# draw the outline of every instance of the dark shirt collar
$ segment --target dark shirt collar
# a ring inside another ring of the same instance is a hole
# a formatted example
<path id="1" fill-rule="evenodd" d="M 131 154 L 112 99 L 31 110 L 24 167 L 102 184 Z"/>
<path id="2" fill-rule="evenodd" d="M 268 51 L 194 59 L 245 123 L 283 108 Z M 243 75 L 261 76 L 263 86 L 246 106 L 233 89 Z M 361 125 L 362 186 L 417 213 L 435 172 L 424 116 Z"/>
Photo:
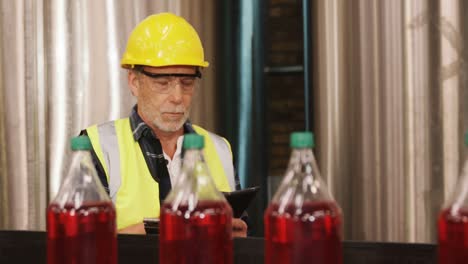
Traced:
<path id="1" fill-rule="evenodd" d="M 132 111 L 129 118 L 130 119 L 130 123 L 133 134 L 134 140 L 137 141 L 143 136 L 152 135 L 155 137 L 152 130 L 151 129 L 143 120 L 139 115 L 137 109 L 137 105 L 135 105 L 132 109 Z M 184 134 L 191 133 L 195 133 L 195 132 L 191 123 L 188 119 L 183 125 L 184 129 Z"/>

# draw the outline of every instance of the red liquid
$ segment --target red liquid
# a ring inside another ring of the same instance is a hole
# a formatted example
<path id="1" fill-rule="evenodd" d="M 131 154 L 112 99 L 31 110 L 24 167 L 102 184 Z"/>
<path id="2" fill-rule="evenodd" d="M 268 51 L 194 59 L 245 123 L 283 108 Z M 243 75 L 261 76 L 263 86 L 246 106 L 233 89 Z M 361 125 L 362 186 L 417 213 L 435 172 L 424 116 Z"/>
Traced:
<path id="1" fill-rule="evenodd" d="M 462 208 L 456 214 L 452 216 L 449 209 L 442 211 L 439 216 L 438 223 L 438 244 L 439 242 L 438 252 L 439 264 L 464 264 L 468 263 L 468 208 Z"/>
<path id="2" fill-rule="evenodd" d="M 164 204 L 161 209 L 160 224 L 160 264 L 175 264 L 180 263 L 188 264 L 203 263 L 208 264 L 233 263 L 231 227 L 232 229 L 232 210 L 226 202 L 199 202 L 195 210 L 189 213 L 186 206 L 180 207 L 176 213 L 172 212 L 170 205 Z M 184 216 L 189 217 L 186 220 Z"/>
<path id="3" fill-rule="evenodd" d="M 115 210 L 112 203 L 101 203 L 87 204 L 77 209 L 67 205 L 63 210 L 57 204 L 51 204 L 47 210 L 47 264 L 65 264 L 69 263 L 78 264 L 113 264 L 117 263 L 117 248 L 116 235 Z"/>
<path id="4" fill-rule="evenodd" d="M 265 213 L 265 263 L 269 264 L 278 263 L 285 264 L 289 263 L 342 264 L 342 220 L 341 211 L 333 202 L 310 202 L 304 204 L 302 208 L 302 212 L 294 213 L 296 211 L 293 205 L 286 207 L 283 214 L 279 215 L 278 210 L 278 205 L 273 204 L 268 207 Z"/>

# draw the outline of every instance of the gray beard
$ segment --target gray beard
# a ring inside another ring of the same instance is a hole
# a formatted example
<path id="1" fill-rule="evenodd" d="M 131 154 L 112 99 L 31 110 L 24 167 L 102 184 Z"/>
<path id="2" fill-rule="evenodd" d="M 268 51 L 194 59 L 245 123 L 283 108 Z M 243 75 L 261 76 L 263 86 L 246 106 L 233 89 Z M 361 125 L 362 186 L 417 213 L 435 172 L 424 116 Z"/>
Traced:
<path id="1" fill-rule="evenodd" d="M 170 122 L 169 126 L 167 123 L 169 122 L 164 122 L 159 118 L 155 118 L 152 122 L 154 126 L 161 130 L 165 132 L 175 132 L 182 128 L 185 123 L 188 119 L 189 115 L 189 111 L 185 112 L 184 116 L 178 123 Z"/>

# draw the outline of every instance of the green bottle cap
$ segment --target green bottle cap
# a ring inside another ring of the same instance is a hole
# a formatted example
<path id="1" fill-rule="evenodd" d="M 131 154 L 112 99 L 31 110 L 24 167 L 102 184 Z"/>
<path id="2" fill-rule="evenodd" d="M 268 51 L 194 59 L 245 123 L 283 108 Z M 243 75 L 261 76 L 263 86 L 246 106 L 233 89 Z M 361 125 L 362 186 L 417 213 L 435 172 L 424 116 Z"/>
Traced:
<path id="1" fill-rule="evenodd" d="M 90 140 L 88 136 L 76 136 L 78 137 L 73 137 L 71 140 L 71 146 L 72 150 L 90 150 L 92 149 L 92 145 Z"/>
<path id="2" fill-rule="evenodd" d="M 314 146 L 314 140 L 313 133 L 311 132 L 306 131 L 302 132 L 293 132 L 290 137 L 290 146 L 293 148 L 313 148 Z"/>
<path id="3" fill-rule="evenodd" d="M 192 134 L 187 134 L 184 136 L 183 147 L 185 149 L 202 149 L 204 146 L 204 137 L 194 133 L 190 133 Z"/>
<path id="4" fill-rule="evenodd" d="M 468 146 L 468 131 L 465 135 L 465 146 Z"/>

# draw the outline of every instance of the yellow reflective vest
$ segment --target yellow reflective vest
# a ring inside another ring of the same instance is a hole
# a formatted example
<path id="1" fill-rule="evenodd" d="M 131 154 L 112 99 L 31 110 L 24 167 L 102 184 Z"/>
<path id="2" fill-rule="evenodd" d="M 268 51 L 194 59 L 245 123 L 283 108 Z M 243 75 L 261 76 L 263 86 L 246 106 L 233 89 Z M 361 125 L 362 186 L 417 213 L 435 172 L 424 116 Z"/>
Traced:
<path id="1" fill-rule="evenodd" d="M 109 194 L 116 207 L 117 215 L 117 225 L 119 229 L 143 222 L 143 218 L 158 218 L 160 213 L 159 189 L 158 184 L 151 175 L 138 142 L 134 140 L 129 118 L 125 118 L 90 127 L 86 129 L 94 150 L 105 172 L 109 186 Z M 203 153 L 215 184 L 220 191 L 227 192 L 235 189 L 234 174 L 231 149 L 227 140 L 193 124 L 194 132 L 205 137 L 205 146 Z"/>

